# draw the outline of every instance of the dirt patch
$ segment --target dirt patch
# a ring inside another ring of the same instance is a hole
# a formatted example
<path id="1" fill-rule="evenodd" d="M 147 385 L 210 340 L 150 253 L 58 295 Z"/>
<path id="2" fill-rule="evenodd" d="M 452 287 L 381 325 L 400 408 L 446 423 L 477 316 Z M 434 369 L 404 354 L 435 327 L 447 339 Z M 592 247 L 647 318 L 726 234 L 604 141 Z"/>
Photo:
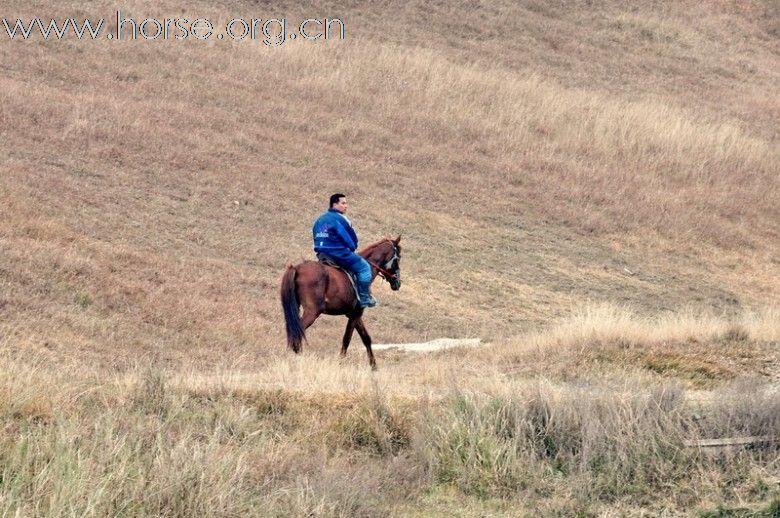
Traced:
<path id="1" fill-rule="evenodd" d="M 467 339 L 441 338 L 423 343 L 410 343 L 388 344 L 375 344 L 371 347 L 375 350 L 380 350 L 395 349 L 413 352 L 427 352 L 438 351 L 458 347 L 478 347 L 482 342 L 479 338 Z"/>

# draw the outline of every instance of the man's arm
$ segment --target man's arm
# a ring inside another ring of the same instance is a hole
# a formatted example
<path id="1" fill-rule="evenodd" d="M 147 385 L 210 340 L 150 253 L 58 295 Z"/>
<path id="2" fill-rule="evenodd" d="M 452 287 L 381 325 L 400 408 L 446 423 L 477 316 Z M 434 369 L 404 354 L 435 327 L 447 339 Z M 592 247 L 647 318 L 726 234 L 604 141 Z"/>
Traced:
<path id="1" fill-rule="evenodd" d="M 338 234 L 342 240 L 349 249 L 354 252 L 357 247 L 357 245 L 347 231 L 344 226 L 344 221 L 339 221 L 335 226 Z"/>

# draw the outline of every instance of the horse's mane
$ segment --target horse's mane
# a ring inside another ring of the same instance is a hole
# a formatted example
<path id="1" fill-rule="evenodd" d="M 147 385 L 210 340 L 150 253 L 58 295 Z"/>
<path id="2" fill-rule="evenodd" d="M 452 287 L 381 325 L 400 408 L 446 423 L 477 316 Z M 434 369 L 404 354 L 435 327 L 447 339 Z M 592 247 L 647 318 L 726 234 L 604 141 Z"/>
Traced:
<path id="1" fill-rule="evenodd" d="M 394 241 L 388 237 L 384 237 L 378 241 L 367 246 L 357 251 L 358 255 L 365 256 L 369 255 L 374 249 L 383 244 L 387 242 L 391 243 L 394 247 L 395 245 Z M 400 248 L 400 245 L 397 246 Z"/>

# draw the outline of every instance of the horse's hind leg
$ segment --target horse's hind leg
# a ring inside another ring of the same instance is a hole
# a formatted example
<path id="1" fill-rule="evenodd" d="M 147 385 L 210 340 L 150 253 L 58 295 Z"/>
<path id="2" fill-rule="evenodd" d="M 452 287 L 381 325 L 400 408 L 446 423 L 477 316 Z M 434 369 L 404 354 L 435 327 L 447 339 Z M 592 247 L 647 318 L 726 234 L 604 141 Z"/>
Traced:
<path id="1" fill-rule="evenodd" d="M 355 328 L 358 332 L 366 348 L 370 366 L 371 366 L 372 370 L 377 370 L 377 366 L 372 349 L 372 340 L 366 329 L 361 317 L 358 317 L 355 321 Z"/>
<path id="2" fill-rule="evenodd" d="M 308 307 L 304 307 L 303 313 L 301 317 L 301 323 L 304 330 L 308 329 L 314 322 L 320 314 L 320 312 L 312 309 Z M 302 345 L 301 348 L 302 351 Z"/>
<path id="3" fill-rule="evenodd" d="M 350 343 L 356 323 L 356 319 L 353 317 L 348 317 L 348 320 L 342 342 L 342 346 L 340 354 L 341 357 L 345 357 L 347 352 L 348 347 Z"/>
<path id="4" fill-rule="evenodd" d="M 320 315 L 320 312 L 315 310 L 311 310 L 308 308 L 304 308 L 303 314 L 301 318 L 303 328 L 308 329 Z"/>

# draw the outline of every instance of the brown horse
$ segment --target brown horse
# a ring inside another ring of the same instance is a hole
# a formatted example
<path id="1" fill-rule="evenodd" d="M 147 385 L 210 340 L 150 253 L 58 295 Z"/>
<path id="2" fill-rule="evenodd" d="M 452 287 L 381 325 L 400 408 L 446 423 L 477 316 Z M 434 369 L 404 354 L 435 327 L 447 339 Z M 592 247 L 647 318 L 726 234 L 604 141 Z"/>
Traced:
<path id="1" fill-rule="evenodd" d="M 346 273 L 340 269 L 314 261 L 305 261 L 297 266 L 288 265 L 281 282 L 281 301 L 285 318 L 288 345 L 296 354 L 301 352 L 306 329 L 313 324 L 320 314 L 333 315 L 345 315 L 348 320 L 342 343 L 341 356 L 345 356 L 354 330 L 357 330 L 366 348 L 371 369 L 376 370 L 376 363 L 371 347 L 372 341 L 362 320 L 363 308 L 358 305 L 354 288 Z M 392 290 L 398 290 L 401 284 L 400 275 L 400 235 L 395 239 L 386 238 L 366 247 L 358 252 L 372 266 L 372 281 L 379 275 L 389 282 Z M 302 305 L 303 315 L 298 312 Z"/>

